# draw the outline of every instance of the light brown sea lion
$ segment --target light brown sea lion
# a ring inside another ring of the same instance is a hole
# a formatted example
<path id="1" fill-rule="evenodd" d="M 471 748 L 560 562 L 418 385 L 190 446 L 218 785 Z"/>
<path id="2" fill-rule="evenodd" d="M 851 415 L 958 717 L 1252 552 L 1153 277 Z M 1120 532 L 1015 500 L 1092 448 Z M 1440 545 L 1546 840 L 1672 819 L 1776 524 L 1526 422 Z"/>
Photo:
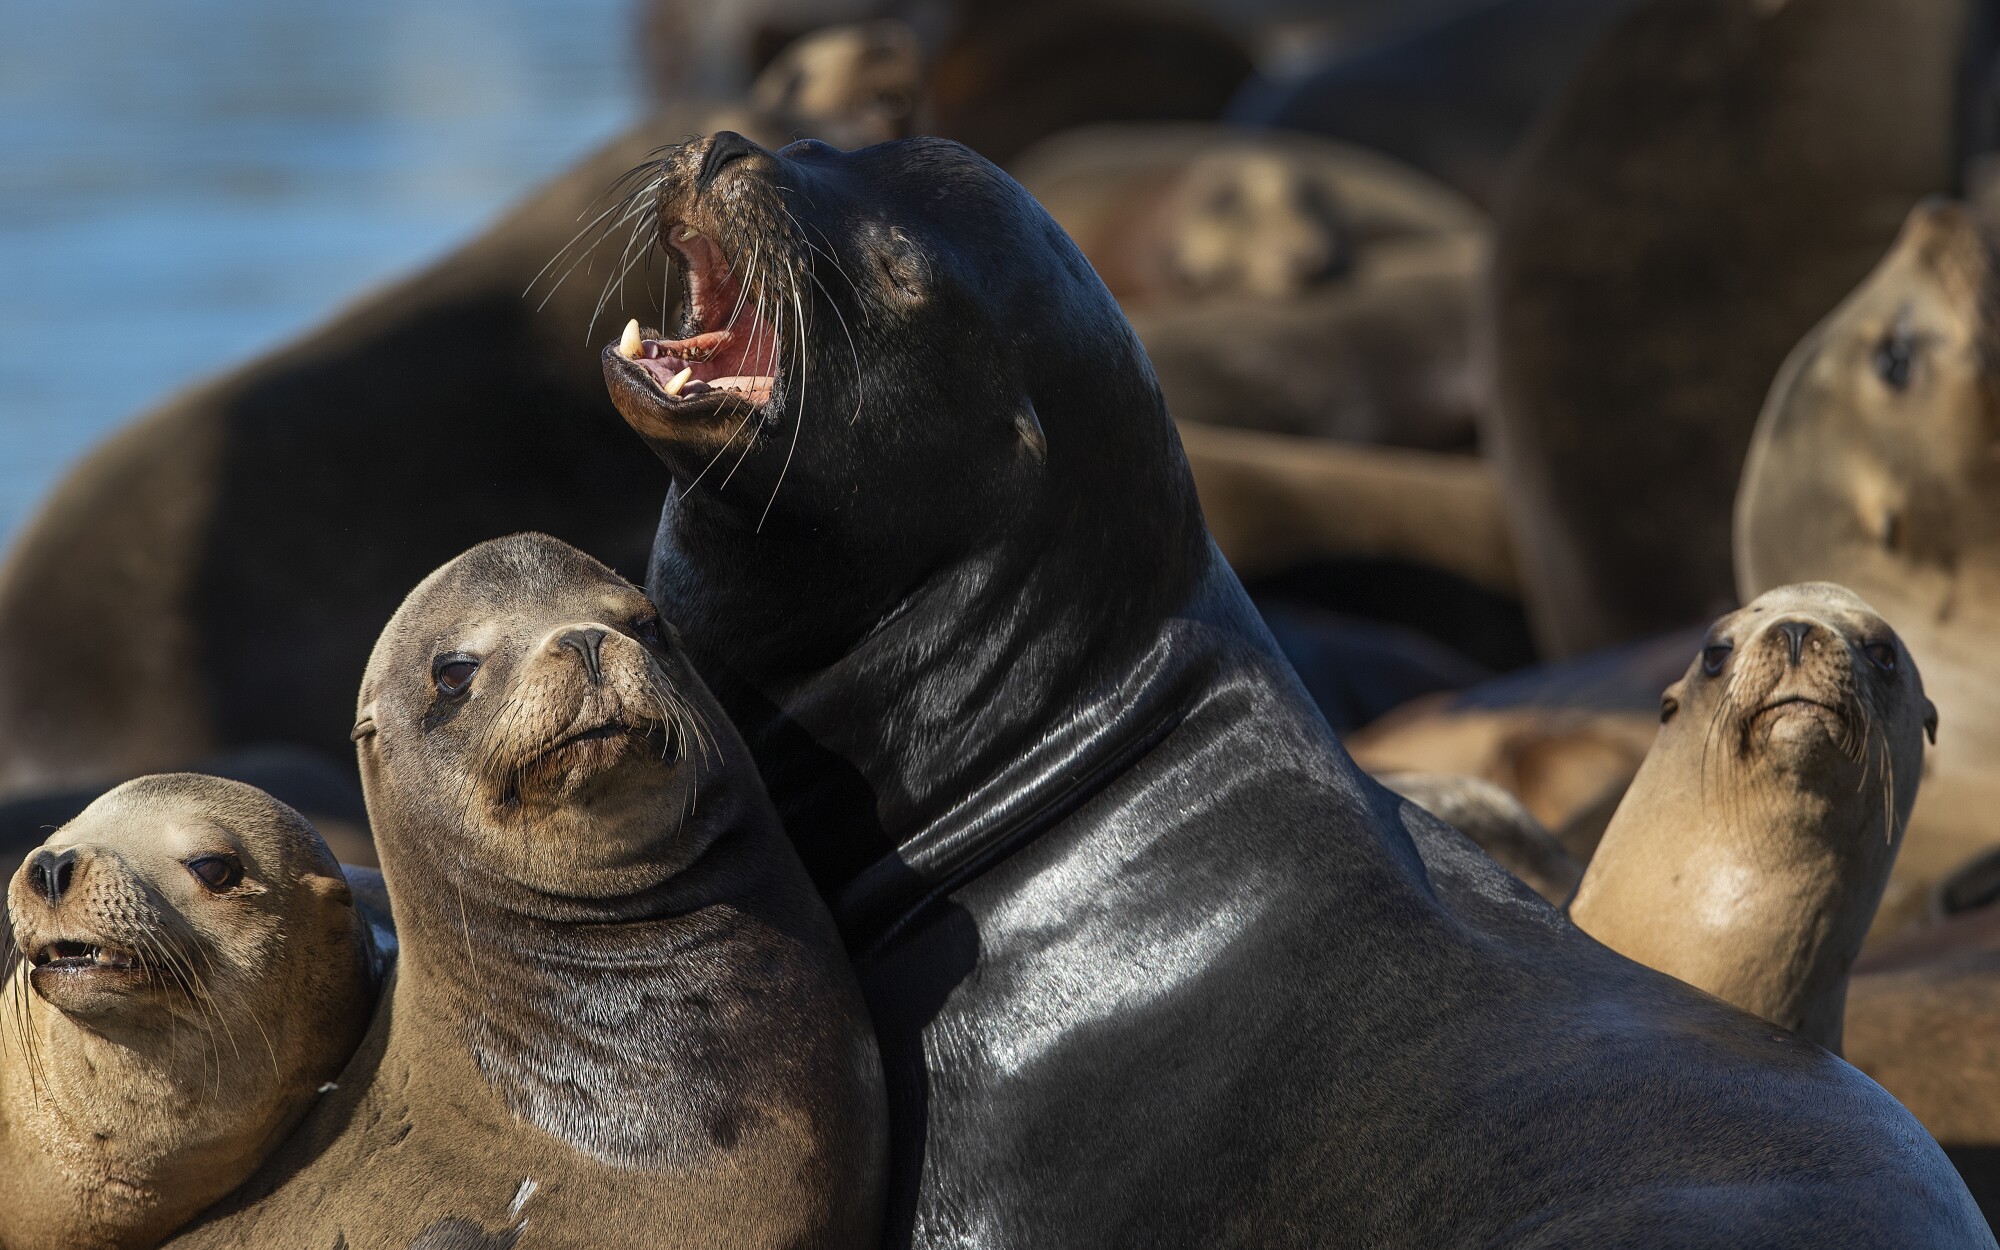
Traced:
<path id="1" fill-rule="evenodd" d="M 375 1009 L 376 949 L 340 868 L 311 826 L 296 812 L 250 786 L 205 776 L 178 774 L 143 778 L 116 788 L 58 831 L 14 874 L 7 897 L 12 936 L 7 984 L 0 996 L 0 1244 L 11 1250 L 135 1250 L 152 1246 L 249 1176 L 293 1129 L 352 1054 Z"/>
<path id="2" fill-rule="evenodd" d="M 1307 136 L 1192 123 L 1093 126 L 1055 136 L 1024 153 L 1011 169 L 1075 239 L 1132 319 L 1153 360 L 1170 407 L 1180 419 L 1356 441 L 1461 451 L 1471 446 L 1481 408 L 1491 401 L 1487 369 L 1473 357 L 1474 319 L 1486 262 L 1485 216 L 1454 191 L 1374 153 Z"/>
<path id="3" fill-rule="evenodd" d="M 1950 730 L 1932 758 L 1897 877 L 1922 887 L 2000 840 L 2000 668 L 1991 637 L 2000 612 L 2000 422 L 1994 404 L 2000 334 L 1992 304 L 2000 261 L 1971 210 L 1953 202 L 1932 200 L 1913 211 L 1900 237 L 1871 275 L 1796 348 L 1772 387 L 1745 467 L 1736 506 L 1735 563 L 1742 594 L 1801 577 L 1838 579 L 1880 607 L 1923 660 L 1935 701 Z"/>
<path id="4" fill-rule="evenodd" d="M 1728 513 L 1759 405 L 1786 351 L 1869 270 L 1917 199 L 1958 185 L 1970 91 L 1987 49 L 1978 0 L 1650 0 L 1611 29 L 1527 148 L 1499 214 L 1493 290 L 1499 399 L 1488 445 L 1498 453 L 1538 634 L 1546 652 L 1558 655 L 1711 619 L 1734 604 Z"/>
<path id="5" fill-rule="evenodd" d="M 395 1247 L 476 1244 L 483 1228 L 542 1247 L 874 1247 L 881 1218 L 885 1112 L 873 1032 L 834 928 L 777 821 L 745 748 L 645 596 L 597 562 L 550 537 L 530 534 L 484 543 L 444 566 L 413 591 L 384 631 L 363 680 L 354 737 L 401 948 L 392 985 L 361 1049 L 331 1092 L 257 1176 L 174 1245 Z"/>
<path id="6" fill-rule="evenodd" d="M 1568 912 L 1577 925 L 1620 952 L 1838 1051 L 1848 976 L 1876 910 L 1921 780 L 1925 736 L 1935 737 L 1937 718 L 1909 652 L 1888 623 L 1849 590 L 1825 582 L 1776 588 L 1715 623 L 1685 676 L 1663 695 L 1661 732 L 1604 834 Z"/>
<path id="7" fill-rule="evenodd" d="M 357 304 L 305 338 L 173 399 L 104 442 L 66 476 L 17 540 L 0 576 L 0 793 L 99 785 L 258 744 L 305 746 L 347 766 L 352 693 L 375 635 L 409 585 L 474 542 L 527 528 L 552 532 L 633 573 L 644 568 L 664 475 L 631 451 L 587 346 L 591 325 L 618 327 L 631 315 L 656 316 L 663 275 L 647 240 L 632 233 L 645 218 L 644 199 L 606 191 L 650 150 L 718 123 L 775 139 L 853 128 L 854 119 L 812 112 L 823 93 L 807 85 L 784 95 L 807 111 L 771 115 L 736 106 L 680 106 L 649 118 L 531 196 L 482 236 L 423 272 Z M 843 68 L 837 58 L 811 61 L 810 72 L 891 92 L 877 65 Z M 144 622 L 111 645 L 77 622 Z M 868 93 L 832 93 L 832 101 L 867 105 Z M 864 57 L 868 43 L 840 45 Z"/>
<path id="8" fill-rule="evenodd" d="M 1515 797 L 1493 783 L 1475 777 L 1422 773 L 1386 773 L 1376 777 L 1382 784 L 1457 829 L 1543 897 L 1560 906 L 1569 899 L 1582 875 L 1582 867 Z"/>

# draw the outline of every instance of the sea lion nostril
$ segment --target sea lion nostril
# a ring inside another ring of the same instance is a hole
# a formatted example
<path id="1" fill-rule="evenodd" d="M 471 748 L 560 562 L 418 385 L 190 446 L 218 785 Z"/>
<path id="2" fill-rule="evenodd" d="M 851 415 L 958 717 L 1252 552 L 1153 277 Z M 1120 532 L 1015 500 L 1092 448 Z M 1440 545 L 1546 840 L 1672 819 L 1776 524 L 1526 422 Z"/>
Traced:
<path id="1" fill-rule="evenodd" d="M 730 163 L 738 159 L 756 154 L 762 150 L 754 142 L 737 132 L 725 130 L 716 133 L 710 143 L 697 176 L 697 187 L 706 187 Z"/>
<path id="2" fill-rule="evenodd" d="M 1808 622 L 1798 621 L 1788 621 L 1780 624 L 1776 627 L 1787 639 L 1790 663 L 1796 667 L 1801 661 L 1803 645 L 1812 632 L 1814 627 Z"/>
<path id="3" fill-rule="evenodd" d="M 559 646 L 573 650 L 580 656 L 593 683 L 601 684 L 602 678 L 601 659 L 601 645 L 607 633 L 603 628 L 590 628 L 566 631 L 557 640 Z"/>
<path id="4" fill-rule="evenodd" d="M 59 853 L 43 851 L 37 853 L 31 864 L 32 881 L 50 905 L 58 905 L 72 882 L 77 853 L 73 849 Z"/>

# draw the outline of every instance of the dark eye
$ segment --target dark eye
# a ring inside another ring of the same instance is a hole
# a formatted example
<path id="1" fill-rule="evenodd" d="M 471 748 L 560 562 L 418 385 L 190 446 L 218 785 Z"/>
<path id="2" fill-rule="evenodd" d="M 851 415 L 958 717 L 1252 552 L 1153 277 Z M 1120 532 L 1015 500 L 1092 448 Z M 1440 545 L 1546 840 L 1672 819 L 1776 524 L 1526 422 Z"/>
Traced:
<path id="1" fill-rule="evenodd" d="M 437 658 L 433 666 L 434 681 L 440 692 L 448 696 L 458 696 L 465 692 L 479 667 L 478 661 L 464 655 L 448 655 Z"/>
<path id="2" fill-rule="evenodd" d="M 1864 648 L 1864 653 L 1873 664 L 1886 673 L 1896 673 L 1898 665 L 1898 657 L 1896 647 L 1887 643 L 1878 642 L 1867 644 Z"/>
<path id="3" fill-rule="evenodd" d="M 219 892 L 230 889 L 240 883 L 243 877 L 243 868 L 232 856 L 205 856 L 187 862 L 186 866 L 210 891 Z"/>
<path id="4" fill-rule="evenodd" d="M 649 614 L 633 620 L 632 627 L 633 635 L 648 645 L 657 647 L 664 645 L 664 636 L 660 618 L 656 615 Z"/>
<path id="5" fill-rule="evenodd" d="M 1884 335 L 1873 352 L 1873 368 L 1883 384 L 1898 392 L 1906 391 L 1910 381 L 1915 345 L 1907 327 L 1900 320 Z"/>
<path id="6" fill-rule="evenodd" d="M 1733 650 L 1732 645 L 1725 643 L 1715 643 L 1704 647 L 1702 654 L 1703 672 L 1712 677 L 1719 675 Z"/>

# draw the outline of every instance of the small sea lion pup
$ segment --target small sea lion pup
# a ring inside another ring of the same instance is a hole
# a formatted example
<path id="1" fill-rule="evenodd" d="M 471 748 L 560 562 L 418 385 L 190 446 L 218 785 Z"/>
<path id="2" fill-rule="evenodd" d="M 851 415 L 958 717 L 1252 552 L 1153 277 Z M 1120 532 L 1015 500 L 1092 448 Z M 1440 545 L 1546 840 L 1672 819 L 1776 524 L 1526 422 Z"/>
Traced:
<path id="1" fill-rule="evenodd" d="M 366 669 L 355 732 L 363 781 L 402 947 L 385 1006 L 339 1084 L 255 1179 L 182 1239 L 188 1246 L 460 1245 L 474 1228 L 539 1247 L 862 1247 L 876 1244 L 884 1139 L 879 1064 L 867 1017 L 832 925 L 783 834 L 743 746 L 643 594 L 582 553 L 550 537 L 528 533 L 476 546 L 420 583 L 389 622 Z"/>
<path id="2" fill-rule="evenodd" d="M 660 237 L 678 259 L 686 304 L 669 340 L 639 332 L 602 353 L 613 400 L 674 476 L 652 560 L 651 587 L 737 724 L 849 942 L 882 1046 L 892 1120 L 889 1246 L 1666 1246 L 1991 1245 L 1950 1165 L 1901 1107 L 1842 1062 L 1592 941 L 1460 835 L 1357 773 L 1209 537 L 1172 421 L 1133 330 L 1075 246 L 1017 182 L 958 144 L 917 138 L 844 153 L 806 142 L 773 153 L 726 132 L 663 153 L 653 170 Z M 404 838 L 382 847 L 392 886 Z"/>
<path id="3" fill-rule="evenodd" d="M 1926 734 L 1935 739 L 1937 719 L 1911 655 L 1889 625 L 1858 597 L 1839 585 L 1816 583 L 1780 587 L 1716 622 L 1684 677 L 1664 692 L 1661 732 L 1613 818 L 1569 909 L 1575 923 L 1611 947 L 1833 1049 L 1839 1050 L 1848 976 L 1874 915 L 1918 791 Z"/>
<path id="4" fill-rule="evenodd" d="M 0 1245 L 10 1250 L 129 1250 L 152 1246 L 244 1180 L 273 1152 L 352 1055 L 375 1009 L 376 952 L 340 867 L 305 818 L 251 786 L 211 777 L 173 773 L 130 781 L 98 799 L 30 856 L 11 881 L 7 899 L 13 942 L 0 1014 Z"/>

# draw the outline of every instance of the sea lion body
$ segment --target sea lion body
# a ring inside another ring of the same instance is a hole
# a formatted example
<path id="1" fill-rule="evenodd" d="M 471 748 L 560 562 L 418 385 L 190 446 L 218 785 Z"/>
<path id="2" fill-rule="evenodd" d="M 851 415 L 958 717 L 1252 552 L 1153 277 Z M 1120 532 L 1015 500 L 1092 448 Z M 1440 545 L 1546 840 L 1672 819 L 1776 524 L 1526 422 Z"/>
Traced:
<path id="1" fill-rule="evenodd" d="M 303 817 L 249 785 L 185 773 L 142 778 L 101 797 L 27 859 L 9 887 L 9 976 L 0 996 L 0 1244 L 11 1250 L 146 1250 L 248 1177 L 302 1119 L 355 1049 L 373 1013 L 381 956 L 336 861 Z"/>
<path id="2" fill-rule="evenodd" d="M 1961 163 L 1975 137 L 1969 118 L 1993 34 L 1979 0 L 1653 0 L 1629 11 L 1607 32 L 1524 149 L 1498 216 L 1492 291 L 1498 401 L 1483 444 L 1498 457 L 1538 638 L 1547 654 L 1564 655 L 1713 619 L 1735 604 L 1729 510 L 1760 404 L 1787 352 L 1874 264 L 1913 202 L 1959 185 Z"/>
<path id="3" fill-rule="evenodd" d="M 640 592 L 579 551 L 539 534 L 486 542 L 425 579 L 390 622 L 368 666 L 355 735 L 400 946 L 395 978 L 356 1056 L 331 1092 L 258 1175 L 174 1245 L 450 1246 L 479 1228 L 549 1247 L 873 1246 L 879 1224 L 882 1139 L 879 1065 L 864 1009 L 830 923 L 778 827 L 742 747 Z"/>
<path id="4" fill-rule="evenodd" d="M 1135 337 L 1079 252 L 1016 183 L 958 145 L 917 139 L 844 154 L 808 142 L 772 154 L 725 133 L 666 154 L 655 168 L 661 236 L 683 259 L 688 304 L 670 338 L 640 330 L 602 357 L 615 403 L 673 474 L 649 581 L 740 726 L 853 951 L 883 1047 L 893 1121 L 890 1245 L 1659 1245 L 1990 1244 L 1983 1223 L 1941 1154 L 1887 1096 L 1837 1060 L 1604 950 L 1451 830 L 1359 775 L 1316 713 L 1206 534 L 1174 432 Z"/>
<path id="5" fill-rule="evenodd" d="M 1663 695 L 1663 728 L 1616 812 L 1568 911 L 1575 923 L 1614 949 L 1839 1051 L 1848 975 L 1877 909 L 1922 778 L 1924 738 L 1938 723 L 1916 666 L 1897 634 L 1875 611 L 1843 587 L 1818 583 L 1780 587 L 1715 623 L 1684 677 Z"/>
<path id="6" fill-rule="evenodd" d="M 1770 391 L 1743 474 L 1735 512 L 1736 569 L 1743 594 L 1804 577 L 1834 579 L 1851 586 L 1890 617 L 1922 662 L 1947 732 L 1934 755 L 1897 875 L 1921 886 L 2000 841 L 2000 769 L 2000 663 L 1994 662 L 1988 623 L 2000 606 L 2000 434 L 1990 403 L 1996 327 L 1990 309 L 1996 255 L 1971 209 L 1940 199 L 1913 209 L 1898 241 L 1861 285 L 1798 344 Z"/>

